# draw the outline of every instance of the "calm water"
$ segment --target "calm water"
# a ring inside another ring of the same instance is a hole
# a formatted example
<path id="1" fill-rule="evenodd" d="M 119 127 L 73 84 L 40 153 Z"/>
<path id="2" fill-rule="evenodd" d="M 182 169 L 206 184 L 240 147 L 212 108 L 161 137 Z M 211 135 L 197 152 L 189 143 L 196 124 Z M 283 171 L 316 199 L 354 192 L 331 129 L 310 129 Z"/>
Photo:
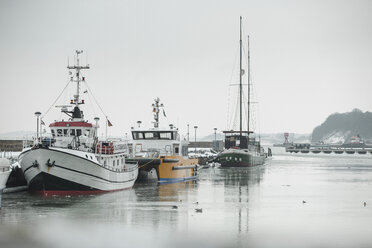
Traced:
<path id="1" fill-rule="evenodd" d="M 132 190 L 95 196 L 44 198 L 30 195 L 25 192 L 3 195 L 3 207 L 0 211 L 0 247 L 167 247 L 372 247 L 372 155 L 319 155 L 303 154 L 291 155 L 280 152 L 277 148 L 275 156 L 264 166 L 245 169 L 227 169 L 211 168 L 201 170 L 199 180 L 195 183 L 180 183 L 159 186 L 155 183 L 139 183 Z M 201 208 L 202 212 L 196 212 L 195 208 Z"/>

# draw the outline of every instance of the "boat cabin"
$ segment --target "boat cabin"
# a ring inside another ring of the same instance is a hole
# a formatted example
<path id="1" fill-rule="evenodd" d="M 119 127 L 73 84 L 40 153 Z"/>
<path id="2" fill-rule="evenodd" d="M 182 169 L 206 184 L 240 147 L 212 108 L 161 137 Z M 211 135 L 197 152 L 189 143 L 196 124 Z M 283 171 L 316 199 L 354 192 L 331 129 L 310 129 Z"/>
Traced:
<path id="1" fill-rule="evenodd" d="M 85 122 L 79 121 L 81 122 L 76 122 L 70 121 L 66 122 L 64 121 L 60 121 L 62 122 L 57 122 L 51 123 L 49 127 L 50 127 L 52 135 L 53 138 L 58 137 L 75 137 L 75 136 L 79 137 L 79 136 L 83 135 L 90 138 L 95 137 L 96 130 L 91 123 Z"/>
<path id="2" fill-rule="evenodd" d="M 87 122 L 83 121 L 67 121 L 61 120 L 63 121 L 57 121 L 49 125 L 51 132 L 52 137 L 52 141 L 47 144 L 58 147 L 73 148 L 78 148 L 84 150 L 89 150 L 93 149 L 93 146 L 96 138 L 97 130 L 97 126 Z"/>
<path id="3" fill-rule="evenodd" d="M 178 131 L 151 131 L 145 130 L 147 131 L 132 131 L 132 136 L 133 140 L 176 140 L 178 135 L 177 132 Z"/>
<path id="4" fill-rule="evenodd" d="M 250 131 L 245 131 L 239 132 L 241 131 L 236 131 L 230 130 L 232 131 L 223 131 L 223 132 L 225 135 L 225 149 L 235 148 L 238 149 L 248 149 L 248 143 L 251 144 L 252 143 L 252 139 L 249 140 L 249 143 L 248 141 L 249 137 L 248 134 L 253 133 Z"/>
<path id="5" fill-rule="evenodd" d="M 155 150 L 158 155 L 180 155 L 187 156 L 188 148 L 186 142 L 181 142 L 179 134 L 177 129 L 164 129 L 152 128 L 154 129 L 140 130 L 132 130 L 132 134 L 133 142 L 129 148 L 131 153 L 134 155 L 146 152 L 150 152 L 154 153 Z"/>

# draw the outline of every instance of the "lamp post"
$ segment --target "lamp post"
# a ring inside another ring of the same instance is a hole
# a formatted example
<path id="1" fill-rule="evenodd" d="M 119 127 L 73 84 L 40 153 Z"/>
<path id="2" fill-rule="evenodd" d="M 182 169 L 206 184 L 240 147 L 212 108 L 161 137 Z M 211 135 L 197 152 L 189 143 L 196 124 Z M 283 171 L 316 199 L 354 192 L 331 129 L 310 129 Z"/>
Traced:
<path id="1" fill-rule="evenodd" d="M 189 124 L 187 124 L 187 140 L 189 143 Z"/>
<path id="2" fill-rule="evenodd" d="M 37 117 L 37 142 L 39 139 L 39 117 L 41 116 L 41 112 L 35 112 L 35 116 Z"/>
<path id="3" fill-rule="evenodd" d="M 215 140 L 214 144 L 214 148 L 217 148 L 217 144 L 216 135 L 217 128 L 214 128 L 214 135 L 215 137 L 214 142 Z"/>
<path id="4" fill-rule="evenodd" d="M 195 138 L 194 136 L 195 140 L 195 154 L 196 152 L 196 133 L 198 126 L 194 126 L 195 132 Z"/>

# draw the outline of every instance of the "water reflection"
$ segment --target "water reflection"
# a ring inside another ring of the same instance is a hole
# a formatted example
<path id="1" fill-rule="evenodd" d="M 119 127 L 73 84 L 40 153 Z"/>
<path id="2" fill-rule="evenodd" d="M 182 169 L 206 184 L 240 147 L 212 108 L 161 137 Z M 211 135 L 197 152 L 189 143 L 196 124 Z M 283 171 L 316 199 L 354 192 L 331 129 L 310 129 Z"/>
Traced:
<path id="1" fill-rule="evenodd" d="M 130 190 L 101 195 L 42 198 L 25 193 L 5 194 L 3 198 L 3 207 L 0 213 L 0 247 L 7 241 L 26 240 L 25 245 L 37 241 L 35 247 L 75 247 L 76 241 L 82 247 L 224 247 L 320 247 L 338 247 L 340 242 L 354 247 L 364 243 L 366 248 L 372 245 L 371 233 L 372 209 L 371 191 L 372 179 L 372 162 L 370 158 L 357 159 L 353 158 L 327 158 L 316 156 L 290 156 L 284 154 L 276 157 L 266 165 L 252 168 L 231 168 L 227 169 L 211 168 L 200 170 L 198 181 L 162 185 L 149 181 L 137 184 Z M 202 209 L 201 213 L 194 210 Z M 365 207 L 362 202 L 368 202 Z M 302 200 L 308 202 L 303 205 Z"/>

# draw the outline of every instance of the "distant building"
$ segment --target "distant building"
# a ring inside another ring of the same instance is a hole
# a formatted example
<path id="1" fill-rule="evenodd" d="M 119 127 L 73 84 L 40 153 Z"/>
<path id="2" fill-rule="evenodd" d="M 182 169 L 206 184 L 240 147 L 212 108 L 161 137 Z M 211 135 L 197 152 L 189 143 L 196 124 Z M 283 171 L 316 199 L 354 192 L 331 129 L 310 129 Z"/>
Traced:
<path id="1" fill-rule="evenodd" d="M 222 140 L 218 140 L 214 141 L 202 141 L 192 142 L 191 140 L 188 147 L 191 148 L 212 148 L 217 151 L 222 151 L 224 148 L 224 141 Z"/>
<path id="2" fill-rule="evenodd" d="M 27 146 L 32 146 L 33 142 L 34 141 L 28 140 L 24 140 L 26 141 L 20 140 L 0 140 L 0 151 L 11 151 L 15 152 L 24 150 L 23 149 L 23 145 L 25 141 L 26 143 Z"/>

